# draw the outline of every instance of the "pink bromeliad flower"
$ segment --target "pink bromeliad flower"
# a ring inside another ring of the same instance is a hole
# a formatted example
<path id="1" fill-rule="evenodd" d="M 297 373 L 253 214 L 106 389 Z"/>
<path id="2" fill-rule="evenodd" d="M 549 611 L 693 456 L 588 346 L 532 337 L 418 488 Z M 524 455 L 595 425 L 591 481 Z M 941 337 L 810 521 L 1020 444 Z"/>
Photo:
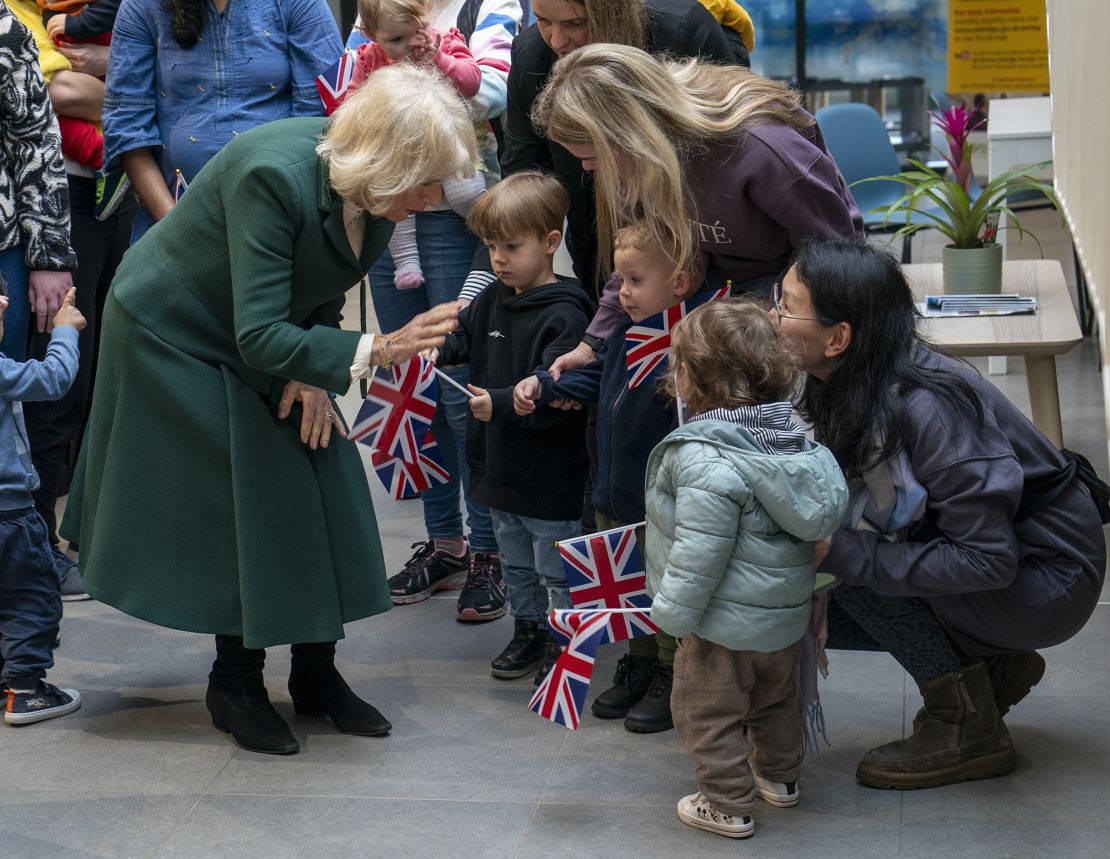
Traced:
<path id="1" fill-rule="evenodd" d="M 950 155 L 944 157 L 954 172 L 957 184 L 967 193 L 972 176 L 971 157 L 971 145 L 968 139 L 969 134 L 984 123 L 983 119 L 973 123 L 972 112 L 965 102 L 944 110 L 929 112 L 933 124 L 943 132 L 949 144 Z"/>

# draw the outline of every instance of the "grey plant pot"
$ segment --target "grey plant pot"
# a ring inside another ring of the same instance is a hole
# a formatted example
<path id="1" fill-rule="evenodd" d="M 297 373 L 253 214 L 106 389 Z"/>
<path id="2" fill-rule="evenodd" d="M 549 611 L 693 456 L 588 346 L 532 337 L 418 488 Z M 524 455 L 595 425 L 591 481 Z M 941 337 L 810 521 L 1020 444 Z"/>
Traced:
<path id="1" fill-rule="evenodd" d="M 1001 293 L 1003 249 L 999 243 L 991 246 L 980 248 L 965 249 L 948 246 L 942 247 L 943 277 L 943 289 L 945 294 L 996 294 Z"/>

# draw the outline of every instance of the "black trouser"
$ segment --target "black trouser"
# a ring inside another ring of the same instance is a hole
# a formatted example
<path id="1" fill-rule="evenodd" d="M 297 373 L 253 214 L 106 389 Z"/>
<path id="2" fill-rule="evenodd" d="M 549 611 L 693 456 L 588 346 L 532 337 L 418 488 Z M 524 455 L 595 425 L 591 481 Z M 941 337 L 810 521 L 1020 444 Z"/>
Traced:
<path id="1" fill-rule="evenodd" d="M 964 659 L 926 602 L 916 597 L 896 597 L 880 595 L 868 588 L 841 584 L 830 592 L 828 615 L 828 640 L 826 646 L 831 649 L 889 652 L 919 684 L 962 669 Z"/>
<path id="2" fill-rule="evenodd" d="M 96 355 L 99 342 L 98 322 L 110 284 L 123 254 L 128 248 L 135 205 L 129 198 L 117 213 L 104 222 L 97 221 L 93 215 L 96 183 L 92 178 L 68 176 L 71 211 L 71 241 L 77 256 L 78 268 L 72 276 L 76 291 L 75 304 L 87 320 L 87 326 L 79 335 L 80 362 L 77 377 L 68 392 L 60 400 L 25 403 L 24 413 L 33 463 L 42 483 L 33 496 L 36 508 L 48 525 L 51 544 L 57 545 L 55 506 L 63 485 L 67 482 L 71 446 L 79 442 L 91 397 Z M 45 355 L 52 333 L 32 331 L 28 355 L 40 361 Z"/>
<path id="3" fill-rule="evenodd" d="M 213 664 L 209 679 L 213 686 L 234 688 L 241 684 L 251 688 L 261 687 L 266 650 L 246 648 L 240 636 L 215 635 L 217 658 Z M 314 673 L 334 664 L 335 642 L 297 643 L 291 645 L 291 672 L 305 671 Z"/>

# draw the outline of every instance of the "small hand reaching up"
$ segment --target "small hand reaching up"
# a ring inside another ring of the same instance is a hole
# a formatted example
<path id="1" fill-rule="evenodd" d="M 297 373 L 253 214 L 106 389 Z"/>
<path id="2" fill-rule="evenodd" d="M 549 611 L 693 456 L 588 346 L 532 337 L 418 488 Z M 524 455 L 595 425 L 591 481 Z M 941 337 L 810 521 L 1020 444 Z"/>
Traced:
<path id="1" fill-rule="evenodd" d="M 75 301 L 76 289 L 71 287 L 66 294 L 59 309 L 53 319 L 53 327 L 70 326 L 81 332 L 86 326 L 86 319 L 79 309 L 75 308 Z"/>

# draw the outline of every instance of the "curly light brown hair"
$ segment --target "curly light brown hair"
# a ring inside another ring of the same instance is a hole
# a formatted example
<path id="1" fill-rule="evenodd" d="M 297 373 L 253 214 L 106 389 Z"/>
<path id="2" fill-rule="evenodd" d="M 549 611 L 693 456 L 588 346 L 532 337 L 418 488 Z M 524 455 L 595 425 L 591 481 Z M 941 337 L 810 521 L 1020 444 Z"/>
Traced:
<path id="1" fill-rule="evenodd" d="M 663 387 L 670 396 L 676 396 L 676 375 L 683 372 L 687 409 L 690 414 L 698 414 L 714 408 L 731 408 L 790 400 L 799 375 L 795 355 L 783 343 L 763 307 L 749 300 L 725 298 L 709 302 L 694 310 L 679 323 L 672 334 L 670 368 Z"/>

